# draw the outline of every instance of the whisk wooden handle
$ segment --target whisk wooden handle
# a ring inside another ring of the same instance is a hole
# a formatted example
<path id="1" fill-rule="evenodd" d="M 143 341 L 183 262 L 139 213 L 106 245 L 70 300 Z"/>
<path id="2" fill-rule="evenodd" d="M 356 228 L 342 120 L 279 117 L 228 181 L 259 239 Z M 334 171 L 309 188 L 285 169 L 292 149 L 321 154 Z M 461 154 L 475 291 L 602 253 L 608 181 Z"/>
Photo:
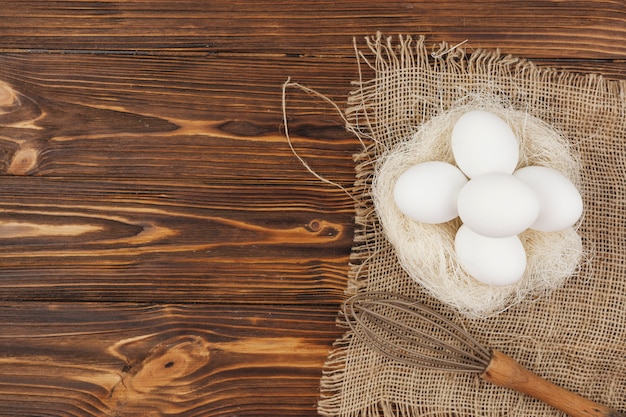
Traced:
<path id="1" fill-rule="evenodd" d="M 483 379 L 496 385 L 516 390 L 531 396 L 564 412 L 573 417 L 626 417 L 626 415 L 573 393 L 546 380 L 526 369 L 513 359 L 499 351 L 493 349 L 491 360 L 487 368 L 481 375 Z"/>

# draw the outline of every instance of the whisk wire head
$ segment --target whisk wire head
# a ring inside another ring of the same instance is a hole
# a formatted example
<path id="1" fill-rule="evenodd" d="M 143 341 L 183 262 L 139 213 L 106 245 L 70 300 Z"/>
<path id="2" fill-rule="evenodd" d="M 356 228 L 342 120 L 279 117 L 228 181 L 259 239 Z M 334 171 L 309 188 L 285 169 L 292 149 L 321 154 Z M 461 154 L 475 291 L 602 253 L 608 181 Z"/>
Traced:
<path id="1" fill-rule="evenodd" d="M 361 339 L 374 350 L 400 363 L 424 368 L 455 372 L 468 372 L 483 373 L 491 358 L 491 353 L 460 326 L 451 321 L 443 315 L 424 304 L 396 294 L 381 292 L 368 292 L 353 296 L 344 302 L 344 310 L 348 324 L 357 337 Z"/>

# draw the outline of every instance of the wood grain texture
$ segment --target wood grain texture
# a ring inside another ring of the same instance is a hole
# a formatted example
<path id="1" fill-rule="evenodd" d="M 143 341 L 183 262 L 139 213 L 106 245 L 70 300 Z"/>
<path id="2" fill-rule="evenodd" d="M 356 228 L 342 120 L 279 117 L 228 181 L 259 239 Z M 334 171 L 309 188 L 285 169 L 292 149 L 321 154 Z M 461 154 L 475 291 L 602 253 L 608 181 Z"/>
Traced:
<path id="1" fill-rule="evenodd" d="M 5 1 L 0 10 L 0 365 L 0 416 L 314 416 L 323 361 L 340 331 L 334 321 L 346 285 L 354 219 L 353 202 L 342 190 L 319 181 L 295 158 L 283 134 L 280 87 L 288 77 L 320 92 L 343 108 L 358 72 L 353 44 L 374 33 L 425 34 L 433 48 L 441 41 L 466 42 L 467 51 L 488 47 L 532 59 L 538 64 L 572 71 L 595 72 L 617 79 L 626 79 L 626 7 L 619 1 L 411 1 L 405 2 L 295 1 Z M 360 144 L 345 131 L 335 109 L 317 98 L 292 89 L 288 92 L 289 128 L 295 149 L 321 176 L 349 188 L 354 180 L 353 156 Z"/>
<path id="2" fill-rule="evenodd" d="M 288 77 L 309 78 L 310 66 L 289 66 L 287 72 L 284 62 L 276 59 L 260 64 L 253 58 L 218 60 L 178 60 L 173 65 L 170 59 L 152 58 L 19 55 L 0 56 L 7 107 L 0 119 L 0 154 L 10 155 L 4 162 L 7 173 L 54 176 L 98 176 L 130 178 L 182 178 L 207 181 L 240 179 L 245 181 L 301 178 L 312 179 L 293 155 L 282 132 L 281 87 Z M 357 149 L 357 142 L 344 131 L 339 116 L 321 102 L 296 91 L 289 94 L 290 130 L 299 153 L 328 178 L 349 185 L 353 178 L 352 155 Z M 333 95 L 339 100 L 345 100 L 349 87 L 347 80 L 340 88 L 343 98 Z M 321 89 L 322 93 L 338 86 L 334 84 Z M 24 154 L 26 162 L 18 161 Z"/>
<path id="3" fill-rule="evenodd" d="M 345 193 L 310 183 L 250 182 L 238 181 L 207 184 L 171 181 L 122 181 L 32 178 L 25 188 L 23 179 L 7 177 L 0 191 L 0 234 L 2 274 L 0 278 L 0 299 L 107 300 L 222 302 L 311 302 L 305 295 L 314 296 L 321 302 L 336 299 L 344 288 L 352 237 L 352 201 Z"/>
<path id="4" fill-rule="evenodd" d="M 162 305 L 141 305 L 122 303 L 83 303 L 23 304 L 3 303 L 0 308 L 3 331 L 0 338 L 0 414 L 15 416 L 53 415 L 76 416 L 235 415 L 309 415 L 314 413 L 320 368 L 328 352 L 328 341 L 338 333 L 325 325 L 333 321 L 336 313 L 334 306 L 318 308 L 287 306 Z"/>
<path id="5" fill-rule="evenodd" d="M 5 2 L 0 17 L 0 28 L 9 34 L 2 43 L 5 50 L 59 51 L 114 53 L 222 53 L 319 55 L 323 53 L 346 54 L 351 50 L 351 44 L 340 40 L 342 35 L 370 34 L 380 31 L 391 34 L 420 32 L 429 34 L 436 40 L 459 42 L 470 38 L 470 48 L 501 48 L 507 52 L 535 57 L 606 59 L 623 57 L 626 48 L 622 42 L 626 16 L 626 5 L 620 1 L 494 1 L 478 0 L 433 2 L 428 0 L 412 1 L 367 2 L 318 0 L 302 3 L 285 0 L 268 2 L 260 1 L 130 1 L 62 1 L 52 3 L 14 0 Z"/>

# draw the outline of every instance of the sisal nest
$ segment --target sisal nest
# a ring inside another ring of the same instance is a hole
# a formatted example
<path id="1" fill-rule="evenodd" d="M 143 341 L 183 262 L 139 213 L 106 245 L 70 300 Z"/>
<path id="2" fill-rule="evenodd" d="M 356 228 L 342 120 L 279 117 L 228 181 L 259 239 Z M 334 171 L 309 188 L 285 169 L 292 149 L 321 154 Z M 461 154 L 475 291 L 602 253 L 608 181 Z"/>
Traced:
<path id="1" fill-rule="evenodd" d="M 520 157 L 517 169 L 531 165 L 553 168 L 561 173 L 580 189 L 580 164 L 569 144 L 558 132 L 545 122 L 526 113 L 509 108 L 493 100 L 478 98 L 468 103 L 451 108 L 421 125 L 413 135 L 388 152 L 378 161 L 372 186 L 372 198 L 386 237 L 393 246 L 400 264 L 411 278 L 426 289 L 431 295 L 468 316 L 487 317 L 500 313 L 529 296 L 540 296 L 558 287 L 577 270 L 583 255 L 582 243 L 576 226 L 557 232 L 541 232 L 528 229 L 519 235 L 527 254 L 527 266 L 524 276 L 513 285 L 499 287 L 483 284 L 466 273 L 459 264 L 454 249 L 454 240 L 456 232 L 461 223 L 458 218 L 442 224 L 426 224 L 415 221 L 403 214 L 396 205 L 393 196 L 394 185 L 401 174 L 415 164 L 430 161 L 440 161 L 455 164 L 450 144 L 452 128 L 459 117 L 469 110 L 484 110 L 494 113 L 507 122 L 520 142 Z"/>

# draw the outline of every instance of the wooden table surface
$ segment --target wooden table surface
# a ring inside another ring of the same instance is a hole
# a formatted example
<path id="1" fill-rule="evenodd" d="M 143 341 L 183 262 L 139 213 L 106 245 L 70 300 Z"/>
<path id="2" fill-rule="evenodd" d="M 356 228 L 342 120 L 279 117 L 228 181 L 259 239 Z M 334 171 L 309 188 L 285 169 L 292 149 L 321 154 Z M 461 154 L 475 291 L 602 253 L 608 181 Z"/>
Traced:
<path id="1" fill-rule="evenodd" d="M 353 229 L 353 203 L 344 192 L 313 177 L 293 155 L 282 132 L 281 85 L 288 77 L 326 95 L 343 107 L 357 73 L 353 37 L 362 46 L 365 35 L 425 34 L 429 43 L 466 41 L 466 49 L 492 48 L 565 70 L 602 73 L 611 78 L 626 78 L 626 7 L 622 1 L 312 1 L 154 0 L 112 1 L 38 1 L 4 0 L 0 12 L 0 374 L 0 416 L 314 416 L 323 364 L 339 332 L 334 322 L 346 286 Z M 305 93 L 289 91 L 289 126 L 295 148 L 319 175 L 349 188 L 354 178 L 352 155 L 360 148 L 331 107 Z"/>

